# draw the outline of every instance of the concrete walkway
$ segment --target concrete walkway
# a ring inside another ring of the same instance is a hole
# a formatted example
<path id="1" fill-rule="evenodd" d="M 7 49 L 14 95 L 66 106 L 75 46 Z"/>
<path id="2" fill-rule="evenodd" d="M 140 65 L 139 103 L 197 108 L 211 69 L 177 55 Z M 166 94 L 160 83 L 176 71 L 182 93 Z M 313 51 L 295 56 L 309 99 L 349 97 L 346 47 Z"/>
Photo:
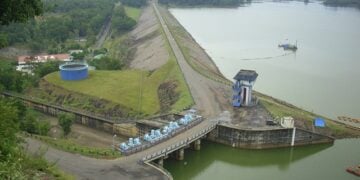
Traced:
<path id="1" fill-rule="evenodd" d="M 166 36 L 175 56 L 183 74 L 188 85 L 191 93 L 195 102 L 195 108 L 199 110 L 201 115 L 208 117 L 213 117 L 221 113 L 223 108 L 220 107 L 220 104 L 216 98 L 219 94 L 216 93 L 214 89 L 225 86 L 224 85 L 209 79 L 203 76 L 194 70 L 187 62 L 182 52 L 170 31 L 164 19 L 159 11 L 157 3 L 151 3 L 157 15 Z"/>

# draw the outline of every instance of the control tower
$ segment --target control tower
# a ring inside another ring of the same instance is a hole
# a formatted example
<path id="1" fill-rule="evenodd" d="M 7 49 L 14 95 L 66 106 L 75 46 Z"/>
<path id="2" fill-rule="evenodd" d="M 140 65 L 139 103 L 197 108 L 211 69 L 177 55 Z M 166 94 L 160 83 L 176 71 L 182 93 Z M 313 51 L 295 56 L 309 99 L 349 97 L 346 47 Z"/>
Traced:
<path id="1" fill-rule="evenodd" d="M 251 70 L 240 70 L 236 75 L 234 78 L 235 80 L 233 87 L 233 101 L 232 103 L 234 107 L 246 106 L 250 106 L 255 105 L 255 102 L 253 102 L 252 97 L 252 92 L 253 86 L 258 75 L 255 71 Z"/>

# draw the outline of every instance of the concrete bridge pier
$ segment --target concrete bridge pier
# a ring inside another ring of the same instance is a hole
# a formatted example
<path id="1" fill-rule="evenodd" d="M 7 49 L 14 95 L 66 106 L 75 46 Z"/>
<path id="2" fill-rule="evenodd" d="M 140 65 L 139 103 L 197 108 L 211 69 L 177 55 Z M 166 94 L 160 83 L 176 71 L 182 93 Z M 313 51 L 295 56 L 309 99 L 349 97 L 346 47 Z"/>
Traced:
<path id="1" fill-rule="evenodd" d="M 184 148 L 182 148 L 176 151 L 176 159 L 179 160 L 183 160 L 184 158 Z"/>
<path id="2" fill-rule="evenodd" d="M 201 139 L 197 139 L 199 140 L 194 141 L 194 146 L 193 144 L 194 150 L 198 150 L 197 151 L 201 149 Z"/>
<path id="3" fill-rule="evenodd" d="M 160 157 L 157 162 L 157 164 L 161 167 L 163 167 L 164 162 L 164 158 L 162 157 Z"/>

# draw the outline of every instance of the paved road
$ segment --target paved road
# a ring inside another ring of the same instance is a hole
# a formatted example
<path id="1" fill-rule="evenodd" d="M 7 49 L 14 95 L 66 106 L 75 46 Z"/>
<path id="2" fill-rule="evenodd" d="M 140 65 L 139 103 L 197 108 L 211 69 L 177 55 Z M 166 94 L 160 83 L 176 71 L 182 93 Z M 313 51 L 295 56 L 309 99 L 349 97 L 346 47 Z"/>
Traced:
<path id="1" fill-rule="evenodd" d="M 203 76 L 197 72 L 188 64 L 177 43 L 171 33 L 158 8 L 156 3 L 151 3 L 157 15 L 167 38 L 172 49 L 183 74 L 188 85 L 191 93 L 194 99 L 196 105 L 195 106 L 200 112 L 203 116 L 208 117 L 213 117 L 221 113 L 223 109 L 220 104 L 217 98 L 218 94 L 213 90 L 224 85 L 209 79 Z"/>
<path id="2" fill-rule="evenodd" d="M 48 146 L 40 141 L 29 138 L 26 138 L 27 145 L 29 152 L 34 153 L 38 151 L 41 146 L 48 148 L 47 152 L 45 154 L 46 159 L 51 162 L 56 162 L 59 167 L 63 170 L 74 175 L 79 179 L 120 179 L 124 180 L 129 179 L 142 179 L 146 180 L 151 179 L 167 179 L 167 176 L 147 165 L 138 162 L 144 157 L 160 151 L 177 143 L 186 140 L 202 130 L 207 128 L 218 120 L 223 120 L 228 117 L 226 114 L 221 114 L 221 116 L 204 121 L 190 129 L 170 139 L 150 148 L 135 154 L 129 156 L 125 156 L 114 160 L 107 160 L 90 158 L 79 155 L 61 151 Z"/>

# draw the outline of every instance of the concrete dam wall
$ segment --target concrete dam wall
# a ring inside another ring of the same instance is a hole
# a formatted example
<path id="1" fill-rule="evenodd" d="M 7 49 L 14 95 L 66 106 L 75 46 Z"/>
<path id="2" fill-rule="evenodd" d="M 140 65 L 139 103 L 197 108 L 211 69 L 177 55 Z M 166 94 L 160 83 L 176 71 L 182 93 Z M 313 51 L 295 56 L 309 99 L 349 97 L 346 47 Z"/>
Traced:
<path id="1" fill-rule="evenodd" d="M 264 129 L 259 130 L 247 129 L 243 129 L 235 127 L 224 125 L 218 125 L 213 131 L 208 134 L 207 139 L 211 141 L 239 148 L 260 149 L 266 148 L 287 147 L 291 146 L 293 133 L 293 129 L 291 128 Z M 294 142 L 294 146 L 313 144 L 326 143 L 333 143 L 334 139 L 330 137 L 309 131 L 302 129 L 296 128 L 295 133 Z"/>

